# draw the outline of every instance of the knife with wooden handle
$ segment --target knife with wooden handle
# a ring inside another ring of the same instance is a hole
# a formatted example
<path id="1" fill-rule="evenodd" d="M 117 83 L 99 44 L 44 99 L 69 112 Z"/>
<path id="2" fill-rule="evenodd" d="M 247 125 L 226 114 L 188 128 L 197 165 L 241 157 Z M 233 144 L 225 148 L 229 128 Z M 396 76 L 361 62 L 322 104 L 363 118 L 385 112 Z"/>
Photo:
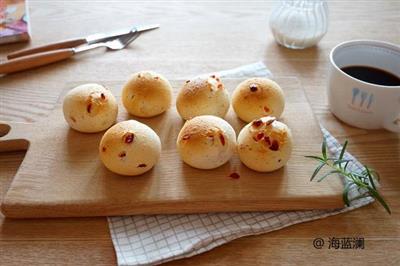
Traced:
<path id="1" fill-rule="evenodd" d="M 72 39 L 44 45 L 23 50 L 11 53 L 7 55 L 7 59 L 14 59 L 20 57 L 38 53 L 60 49 L 71 48 L 81 45 L 86 44 L 90 45 L 91 44 L 102 42 L 106 42 L 123 36 L 128 34 L 133 30 L 131 29 L 136 29 L 137 32 L 141 32 L 160 27 L 158 24 L 153 24 L 151 25 L 142 25 L 136 26 L 132 28 L 119 30 L 107 33 L 101 33 L 90 35 L 85 38 L 80 38 Z"/>

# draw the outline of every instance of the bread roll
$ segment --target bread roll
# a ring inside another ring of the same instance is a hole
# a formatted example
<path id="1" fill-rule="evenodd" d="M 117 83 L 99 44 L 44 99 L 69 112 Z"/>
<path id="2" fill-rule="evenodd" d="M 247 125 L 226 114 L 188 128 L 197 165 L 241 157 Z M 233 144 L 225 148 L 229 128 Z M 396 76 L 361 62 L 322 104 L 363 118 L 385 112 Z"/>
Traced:
<path id="1" fill-rule="evenodd" d="M 118 174 L 133 176 L 142 174 L 150 170 L 156 163 L 160 157 L 161 149 L 161 143 L 157 134 L 148 126 L 135 120 L 129 120 L 118 123 L 106 131 L 100 142 L 99 149 L 100 158 L 104 165 L 111 171 Z"/>
<path id="2" fill-rule="evenodd" d="M 226 163 L 231 158 L 235 151 L 236 147 L 236 133 L 229 123 L 219 117 L 208 115 L 203 116 L 197 116 L 187 121 L 182 128 L 178 136 L 177 143 L 177 147 L 182 160 L 190 166 L 201 169 L 211 169 L 216 168 Z"/>
<path id="3" fill-rule="evenodd" d="M 262 78 L 250 78 L 240 83 L 233 92 L 232 99 L 232 105 L 235 112 L 239 118 L 246 122 L 249 122 L 255 119 L 266 116 L 273 116 L 279 118 L 284 110 L 285 103 L 284 94 L 279 85 L 270 79 Z"/>
<path id="4" fill-rule="evenodd" d="M 240 132 L 238 136 L 238 151 L 240 159 L 247 167 L 256 171 L 263 172 L 268 172 L 276 170 L 284 166 L 290 158 L 293 143 L 290 129 L 283 123 L 278 121 L 273 117 L 262 117 L 264 118 L 257 119 L 246 125 Z"/>
<path id="5" fill-rule="evenodd" d="M 110 91 L 101 85 L 92 83 L 78 86 L 69 91 L 64 98 L 63 103 L 63 111 L 65 119 L 71 128 L 81 132 L 90 133 L 102 131 L 110 127 L 116 120 L 118 112 L 118 105 L 115 98 Z"/>
<path id="6" fill-rule="evenodd" d="M 163 76 L 152 71 L 140 71 L 142 72 L 135 73 L 127 82 L 123 87 L 122 98 L 123 105 L 130 114 L 140 117 L 152 117 L 161 114 L 171 107 L 172 95 L 172 88 L 168 80 Z"/>
<path id="7" fill-rule="evenodd" d="M 230 105 L 228 93 L 220 79 L 214 75 L 206 78 L 195 78 L 195 79 L 186 81 L 179 93 L 177 97 L 176 105 L 178 112 L 183 119 L 187 120 L 196 116 L 203 115 L 214 115 L 223 118 L 226 114 Z"/>

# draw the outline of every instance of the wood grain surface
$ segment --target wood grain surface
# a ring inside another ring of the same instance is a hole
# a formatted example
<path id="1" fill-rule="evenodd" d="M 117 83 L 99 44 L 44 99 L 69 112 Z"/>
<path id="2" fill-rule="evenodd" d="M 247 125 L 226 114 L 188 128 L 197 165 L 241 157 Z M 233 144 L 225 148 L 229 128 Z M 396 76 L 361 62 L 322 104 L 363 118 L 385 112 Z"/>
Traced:
<path id="1" fill-rule="evenodd" d="M 109 3 L 102 1 L 40 1 L 30 0 L 30 5 L 33 39 L 31 43 L 0 46 L 1 57 L 5 59 L 7 53 L 34 46 L 102 31 L 111 30 L 134 23 L 161 23 L 161 29 L 141 36 L 126 50 L 116 52 L 94 51 L 70 60 L 30 71 L 0 78 L 0 120 L 27 122 L 38 121 L 48 114 L 53 107 L 64 83 L 85 80 L 123 80 L 133 72 L 144 69 L 152 69 L 172 78 L 189 77 L 197 73 L 205 73 L 235 67 L 262 59 L 276 76 L 299 76 L 319 122 L 340 140 L 349 139 L 349 149 L 358 159 L 379 171 L 382 177 L 381 190 L 393 210 L 391 217 L 376 203 L 349 213 L 298 225 L 268 234 L 243 238 L 192 258 L 171 262 L 170 265 L 256 265 L 308 264 L 313 265 L 340 265 L 350 263 L 354 265 L 399 265 L 400 241 L 400 135 L 380 130 L 368 131 L 347 126 L 332 116 L 328 107 L 325 93 L 329 51 L 337 44 L 346 40 L 364 38 L 400 43 L 400 1 L 329 1 L 330 21 L 328 32 L 317 47 L 299 51 L 286 49 L 276 45 L 268 28 L 268 18 L 273 3 L 260 1 L 210 2 L 129 2 L 125 1 Z M 16 220 L 0 218 L 0 261 L 6 265 L 68 264 L 73 265 L 114 265 L 116 261 L 105 218 Z M 360 236 L 365 237 L 365 250 L 343 250 L 315 249 L 312 245 L 313 238 L 346 237 Z M 0 153 L 0 196 L 4 196 L 24 156 L 23 152 Z"/>
<path id="2" fill-rule="evenodd" d="M 339 178 L 333 178 L 321 183 L 308 181 L 317 164 L 303 156 L 307 155 L 320 154 L 322 135 L 304 92 L 296 78 L 281 78 L 277 77 L 273 79 L 283 88 L 285 95 L 285 110 L 280 120 L 290 127 L 293 137 L 293 152 L 288 164 L 279 170 L 269 173 L 258 173 L 242 165 L 236 153 L 227 164 L 212 170 L 201 170 L 190 167 L 182 162 L 176 148 L 176 139 L 184 122 L 179 115 L 174 105 L 164 114 L 151 118 L 144 119 L 130 116 L 121 105 L 121 95 L 124 82 L 99 82 L 111 90 L 119 103 L 119 113 L 117 121 L 136 119 L 148 125 L 161 137 L 162 153 L 159 161 L 152 170 L 138 177 L 126 177 L 114 174 L 103 166 L 98 156 L 98 146 L 103 133 L 87 134 L 70 129 L 63 116 L 61 97 L 55 108 L 47 118 L 33 124 L 11 124 L 10 136 L 7 141 L 0 137 L 0 152 L 4 143 L 9 152 L 12 145 L 6 145 L 11 141 L 18 150 L 29 141 L 29 148 L 22 164 L 2 203 L 1 210 L 6 217 L 15 218 L 70 217 L 104 216 L 141 214 L 163 214 L 240 211 L 300 210 L 309 209 L 331 209 L 343 207 L 342 193 L 343 187 Z M 241 122 L 231 108 L 225 118 L 235 130 L 237 135 L 246 123 Z M 221 79 L 230 94 L 243 79 Z M 175 98 L 185 80 L 170 80 Z M 233 179 L 229 177 L 233 173 L 239 174 L 240 179 Z M 66 91 L 78 85 L 69 84 Z"/>

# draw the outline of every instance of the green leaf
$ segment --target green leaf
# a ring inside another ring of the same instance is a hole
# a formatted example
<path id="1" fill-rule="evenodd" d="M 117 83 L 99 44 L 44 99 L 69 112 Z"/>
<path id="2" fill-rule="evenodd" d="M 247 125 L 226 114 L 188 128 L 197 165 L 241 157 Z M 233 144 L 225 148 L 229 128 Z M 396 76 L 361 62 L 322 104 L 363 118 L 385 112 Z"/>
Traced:
<path id="1" fill-rule="evenodd" d="M 333 164 L 333 165 L 337 165 L 343 163 L 351 162 L 353 160 L 349 159 L 337 159 L 339 160 L 335 160 Z"/>
<path id="2" fill-rule="evenodd" d="M 334 157 L 329 157 L 325 160 L 330 161 L 335 161 L 338 159 Z"/>
<path id="3" fill-rule="evenodd" d="M 326 139 L 324 137 L 322 144 L 322 155 L 325 160 L 327 160 L 327 151 L 326 147 L 327 147 Z"/>
<path id="4" fill-rule="evenodd" d="M 372 176 L 368 167 L 365 165 L 364 168 L 365 166 L 365 170 L 367 175 L 369 179 L 369 181 L 373 188 L 376 190 L 376 187 Z"/>
<path id="5" fill-rule="evenodd" d="M 321 164 L 317 166 L 317 167 L 314 171 L 310 179 L 310 181 L 314 181 L 313 180 L 316 176 L 318 173 L 322 168 L 325 164 L 326 163 L 321 163 Z"/>
<path id="6" fill-rule="evenodd" d="M 380 176 L 378 172 L 375 170 L 371 168 L 369 168 L 369 171 L 372 176 L 376 178 L 377 182 L 378 181 L 380 180 Z"/>
<path id="7" fill-rule="evenodd" d="M 317 160 L 321 162 L 325 162 L 323 158 L 322 157 L 314 156 L 310 155 L 312 156 L 304 156 L 304 157 Z"/>
<path id="8" fill-rule="evenodd" d="M 372 196 L 379 201 L 381 205 L 385 208 L 388 213 L 391 214 L 391 211 L 388 205 L 387 204 L 378 192 L 378 191 L 374 189 L 371 187 L 367 187 L 367 188 L 371 195 Z"/>
<path id="9" fill-rule="evenodd" d="M 369 178 L 367 177 L 361 173 L 356 172 L 352 172 L 352 173 L 349 174 L 353 177 L 354 182 L 358 183 L 356 184 L 359 185 L 360 185 L 361 182 L 363 185 L 367 185 L 370 183 L 365 183 L 365 180 Z"/>
<path id="10" fill-rule="evenodd" d="M 344 186 L 343 195 L 342 193 L 343 200 L 346 206 L 350 206 L 350 201 L 349 203 L 348 195 L 351 184 L 352 183 L 346 183 L 345 188 Z"/>
<path id="11" fill-rule="evenodd" d="M 369 179 L 367 175 L 362 173 L 352 172 L 351 175 L 353 178 L 354 182 L 356 182 L 358 186 L 360 186 L 364 188 L 369 187 L 370 185 Z"/>
<path id="12" fill-rule="evenodd" d="M 339 156 L 339 160 L 342 160 L 348 143 L 348 141 L 346 140 L 342 147 L 342 148 L 341 152 Z"/>
<path id="13" fill-rule="evenodd" d="M 345 172 L 348 166 L 349 162 L 346 162 L 345 166 L 344 167 L 343 169 Z"/>
<path id="14" fill-rule="evenodd" d="M 317 182 L 320 182 L 328 176 L 336 173 L 340 174 L 340 171 L 336 170 L 332 170 L 328 172 L 321 176 Z"/>

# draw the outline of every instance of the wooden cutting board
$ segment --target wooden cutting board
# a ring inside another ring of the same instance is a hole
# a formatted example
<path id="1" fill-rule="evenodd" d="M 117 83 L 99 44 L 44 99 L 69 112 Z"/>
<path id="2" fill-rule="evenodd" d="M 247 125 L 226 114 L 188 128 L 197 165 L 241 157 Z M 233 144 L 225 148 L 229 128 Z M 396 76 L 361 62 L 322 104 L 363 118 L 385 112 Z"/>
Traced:
<path id="1" fill-rule="evenodd" d="M 329 178 L 320 183 L 308 181 L 316 165 L 314 161 L 304 158 L 304 155 L 319 155 L 322 135 L 303 90 L 296 78 L 277 78 L 276 81 L 283 87 L 286 97 L 286 107 L 282 119 L 292 130 L 294 141 L 294 149 L 291 159 L 285 167 L 272 173 L 257 173 L 243 166 L 236 155 L 226 164 L 214 170 L 202 170 L 194 169 L 180 161 L 175 144 L 177 135 L 183 124 L 174 106 L 166 113 L 151 119 L 138 119 L 127 114 L 120 101 L 122 82 L 106 82 L 102 83 L 112 90 L 119 101 L 119 112 L 118 121 L 136 119 L 147 124 L 157 132 L 162 142 L 162 152 L 160 160 L 153 170 L 141 176 L 134 177 L 120 176 L 108 171 L 99 160 L 98 146 L 103 133 L 89 134 L 80 133 L 69 128 L 63 117 L 62 110 L 62 96 L 50 115 L 42 120 L 32 124 L 18 123 L 9 123 L 1 125 L 0 132 L 10 130 L 0 141 L 0 151 L 20 149 L 27 149 L 26 155 L 2 203 L 2 212 L 7 217 L 20 218 L 43 217 L 96 216 L 142 214 L 159 214 L 213 212 L 324 209 L 344 207 L 341 196 L 342 185 L 338 178 Z M 238 133 L 244 125 L 235 115 L 231 107 L 226 119 Z M 241 80 L 225 79 L 224 84 L 231 92 Z M 171 81 L 175 95 L 184 81 Z M 230 173 L 238 173 L 241 178 L 235 179 L 230 177 Z M 68 84 L 67 90 L 79 84 Z"/>

